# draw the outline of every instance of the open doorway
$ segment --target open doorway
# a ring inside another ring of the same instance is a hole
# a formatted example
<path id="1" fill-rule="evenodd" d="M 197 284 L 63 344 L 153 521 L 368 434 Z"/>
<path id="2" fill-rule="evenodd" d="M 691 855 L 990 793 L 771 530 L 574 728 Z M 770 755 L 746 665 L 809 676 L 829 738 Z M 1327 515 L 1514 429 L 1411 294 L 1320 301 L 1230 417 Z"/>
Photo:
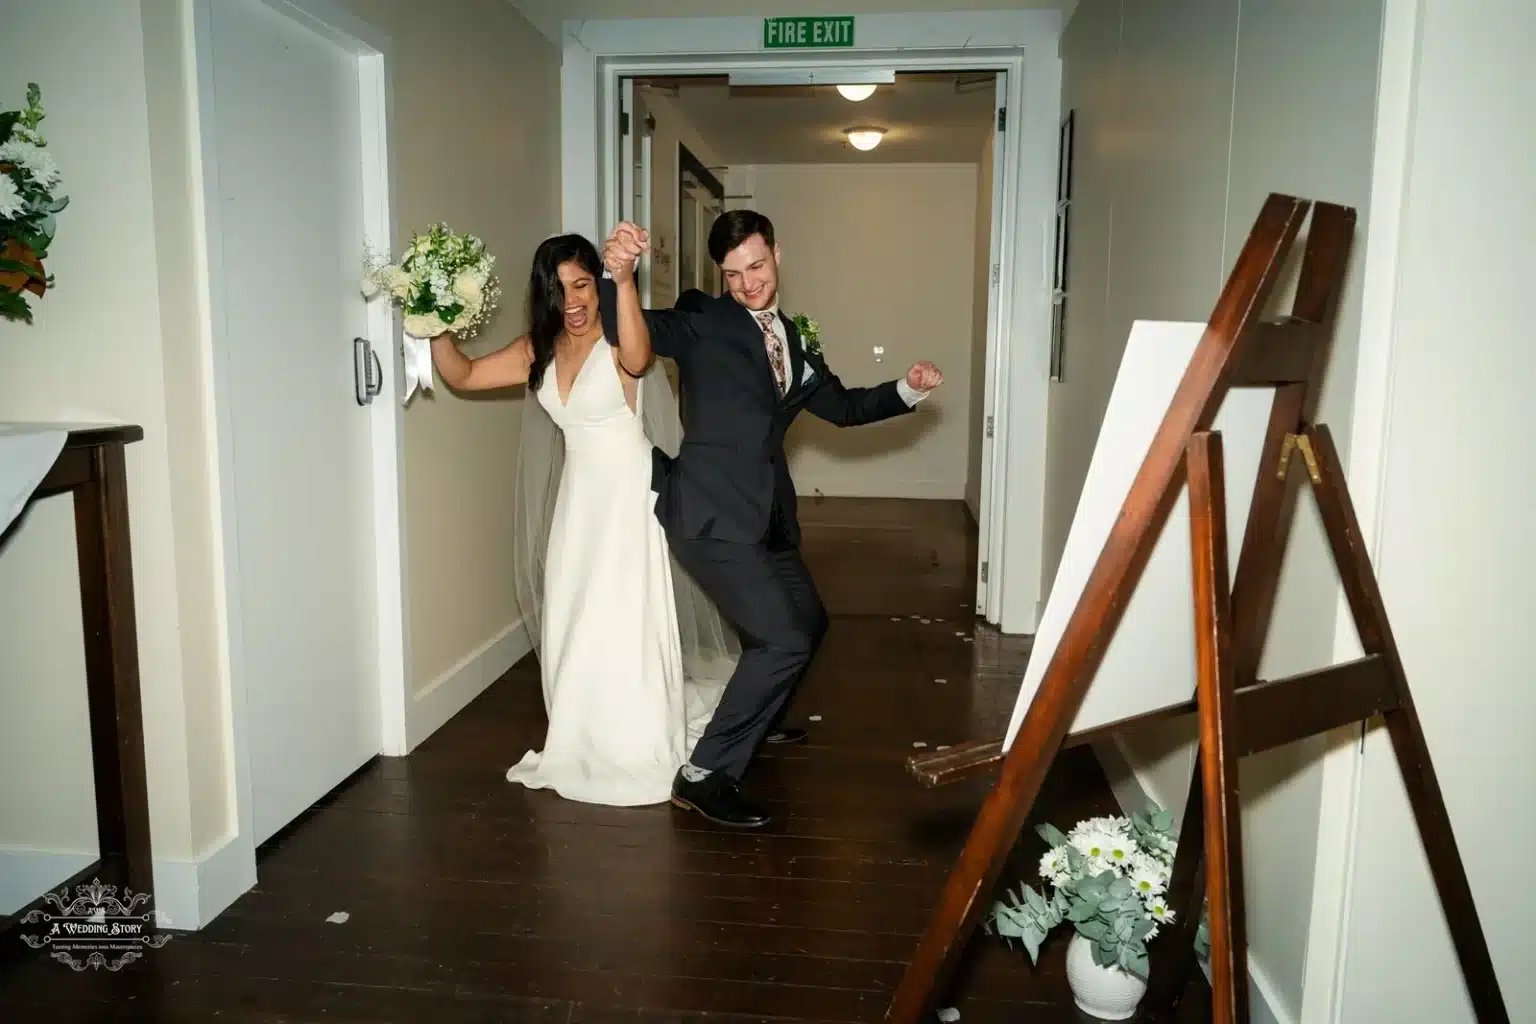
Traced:
<path id="1" fill-rule="evenodd" d="M 870 385 L 899 376 L 914 362 L 928 358 L 944 369 L 946 385 L 913 416 L 875 431 L 843 431 L 806 415 L 796 420 L 785 446 L 802 497 L 927 500 L 962 505 L 982 535 L 989 521 L 993 365 L 1000 329 L 997 265 L 1000 261 L 1001 182 L 995 166 L 1003 156 L 1007 77 L 1001 70 L 850 71 L 840 83 L 781 84 L 760 73 L 634 76 L 619 79 L 619 216 L 645 225 L 654 245 L 639 274 L 646 304 L 665 308 L 690 287 L 718 295 L 723 283 L 705 244 L 712 221 L 726 209 L 753 208 L 773 220 L 783 253 L 781 292 L 784 311 L 816 318 L 828 362 L 846 385 Z M 978 536 L 978 607 L 984 609 L 986 545 Z"/>

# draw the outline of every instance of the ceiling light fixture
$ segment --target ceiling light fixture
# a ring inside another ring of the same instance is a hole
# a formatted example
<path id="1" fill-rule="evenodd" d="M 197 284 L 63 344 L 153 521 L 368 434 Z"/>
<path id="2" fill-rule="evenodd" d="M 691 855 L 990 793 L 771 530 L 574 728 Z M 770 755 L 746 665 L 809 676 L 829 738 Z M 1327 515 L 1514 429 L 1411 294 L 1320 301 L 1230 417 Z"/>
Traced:
<path id="1" fill-rule="evenodd" d="M 878 146 L 886 132 L 885 128 L 869 126 L 862 126 L 845 129 L 845 134 L 853 147 L 861 151 L 870 151 Z"/>
<path id="2" fill-rule="evenodd" d="M 840 84 L 836 86 L 838 92 L 846 99 L 853 102 L 860 102 L 870 97 L 876 90 L 876 84 Z"/>

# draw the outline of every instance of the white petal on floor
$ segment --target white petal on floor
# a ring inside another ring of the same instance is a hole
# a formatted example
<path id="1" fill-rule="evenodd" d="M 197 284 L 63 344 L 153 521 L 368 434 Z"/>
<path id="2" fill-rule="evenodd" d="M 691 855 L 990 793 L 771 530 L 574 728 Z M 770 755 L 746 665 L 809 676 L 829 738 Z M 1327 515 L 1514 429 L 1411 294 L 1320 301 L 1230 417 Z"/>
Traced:
<path id="1" fill-rule="evenodd" d="M 327 923 L 346 923 L 350 918 L 349 912 L 341 911 L 330 914 L 326 919 Z"/>
<path id="2" fill-rule="evenodd" d="M 936 1014 L 939 1020 L 948 1024 L 960 1020 L 960 1014 L 957 1008 L 950 1007 L 939 1009 Z"/>
<path id="3" fill-rule="evenodd" d="M 808 720 L 812 722 L 818 722 L 822 721 L 822 715 L 811 715 Z"/>
<path id="4" fill-rule="evenodd" d="M 949 745 L 939 745 L 935 747 L 935 751 L 941 751 L 949 749 Z"/>
<path id="5" fill-rule="evenodd" d="M 940 684 L 946 684 L 948 679 L 944 678 L 935 678 L 935 683 Z"/>
<path id="6" fill-rule="evenodd" d="M 915 748 L 924 748 L 928 745 L 923 741 L 916 741 L 911 745 Z"/>

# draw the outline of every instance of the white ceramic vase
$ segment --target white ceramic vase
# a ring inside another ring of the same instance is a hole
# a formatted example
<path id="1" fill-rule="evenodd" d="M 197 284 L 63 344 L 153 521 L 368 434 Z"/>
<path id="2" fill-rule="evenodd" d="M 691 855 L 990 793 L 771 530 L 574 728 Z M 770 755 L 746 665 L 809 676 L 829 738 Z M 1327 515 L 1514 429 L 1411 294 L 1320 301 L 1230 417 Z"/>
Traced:
<path id="1" fill-rule="evenodd" d="M 1118 967 L 1103 967 L 1094 960 L 1092 942 L 1075 932 L 1067 949 L 1066 964 L 1068 982 L 1076 1004 L 1083 1012 L 1105 1021 L 1127 1020 L 1135 1014 L 1147 987 L 1146 981 Z"/>

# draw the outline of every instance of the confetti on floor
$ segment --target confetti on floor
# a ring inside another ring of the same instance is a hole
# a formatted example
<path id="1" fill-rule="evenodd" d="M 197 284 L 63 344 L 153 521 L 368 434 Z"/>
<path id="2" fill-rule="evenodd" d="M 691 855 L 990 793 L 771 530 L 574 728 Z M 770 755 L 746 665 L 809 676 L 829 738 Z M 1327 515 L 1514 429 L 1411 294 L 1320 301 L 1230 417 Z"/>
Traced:
<path id="1" fill-rule="evenodd" d="M 809 715 L 809 721 L 814 722 L 818 722 L 822 721 L 822 715 Z"/>
<path id="2" fill-rule="evenodd" d="M 948 679 L 944 678 L 935 678 L 935 682 L 939 684 L 946 684 Z"/>
<path id="3" fill-rule="evenodd" d="M 903 620 L 898 616 L 892 616 L 890 621 L 898 623 Z"/>
<path id="4" fill-rule="evenodd" d="M 341 911 L 330 914 L 326 919 L 327 923 L 346 923 L 350 918 L 349 912 Z"/>
<path id="5" fill-rule="evenodd" d="M 911 745 L 915 748 L 924 748 L 928 745 L 923 741 L 916 741 Z"/>
<path id="6" fill-rule="evenodd" d="M 950 1007 L 939 1009 L 936 1014 L 939 1020 L 948 1024 L 960 1020 L 960 1014 L 957 1009 Z"/>
<path id="7" fill-rule="evenodd" d="M 919 620 L 921 624 L 931 624 L 931 619 L 924 618 Z"/>
<path id="8" fill-rule="evenodd" d="M 949 745 L 939 745 L 935 747 L 935 751 L 943 751 L 949 749 Z"/>

